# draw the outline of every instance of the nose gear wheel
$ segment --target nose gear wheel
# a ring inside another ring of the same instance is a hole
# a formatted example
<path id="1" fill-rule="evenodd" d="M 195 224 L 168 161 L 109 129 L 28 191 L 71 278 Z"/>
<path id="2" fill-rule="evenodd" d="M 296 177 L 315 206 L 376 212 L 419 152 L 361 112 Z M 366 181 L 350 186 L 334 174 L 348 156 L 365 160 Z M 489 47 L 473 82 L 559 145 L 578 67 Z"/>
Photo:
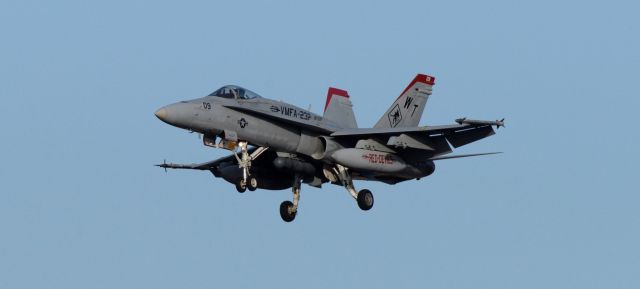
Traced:
<path id="1" fill-rule="evenodd" d="M 250 170 L 251 168 L 251 162 L 260 156 L 264 152 L 269 148 L 265 147 L 259 147 L 249 155 L 248 148 L 248 142 L 244 141 L 238 141 L 238 147 L 240 150 L 240 157 L 235 149 L 233 152 L 239 166 L 242 170 L 242 178 L 236 185 L 236 189 L 240 192 L 244 192 L 247 188 L 251 191 L 255 191 L 258 187 L 258 182 L 256 178 L 251 176 Z"/>

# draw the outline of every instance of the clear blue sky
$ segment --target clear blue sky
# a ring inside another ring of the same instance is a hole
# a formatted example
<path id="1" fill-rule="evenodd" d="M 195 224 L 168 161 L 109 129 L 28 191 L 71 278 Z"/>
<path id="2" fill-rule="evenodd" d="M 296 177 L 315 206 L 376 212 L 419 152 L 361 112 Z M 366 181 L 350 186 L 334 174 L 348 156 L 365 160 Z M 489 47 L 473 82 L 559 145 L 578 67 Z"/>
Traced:
<path id="1" fill-rule="evenodd" d="M 347 4 L 342 1 L 281 1 L 218 3 L 211 1 L 1 1 L 0 8 L 0 288 L 598 288 L 640 288 L 640 220 L 638 187 L 638 81 L 640 65 L 640 6 L 634 1 L 468 1 L 371 1 Z M 421 124 L 448 124 L 458 117 L 507 118 L 507 128 L 499 130 L 497 135 L 460 149 L 459 153 L 505 151 L 502 155 L 439 162 L 433 176 L 392 186 L 361 181 L 356 186 L 373 190 L 377 200 L 373 210 L 363 214 L 342 187 L 303 188 L 300 213 L 294 223 L 284 224 L 277 213 L 280 202 L 290 198 L 290 191 L 260 191 L 238 195 L 233 186 L 204 172 L 164 171 L 151 165 L 162 161 L 197 162 L 224 156 L 227 152 L 203 147 L 197 136 L 157 121 L 152 112 L 165 104 L 202 96 L 227 83 L 243 85 L 267 97 L 280 99 L 321 112 L 328 85 L 349 89 L 360 126 L 371 126 L 417 72 L 436 75 L 437 83 Z"/>

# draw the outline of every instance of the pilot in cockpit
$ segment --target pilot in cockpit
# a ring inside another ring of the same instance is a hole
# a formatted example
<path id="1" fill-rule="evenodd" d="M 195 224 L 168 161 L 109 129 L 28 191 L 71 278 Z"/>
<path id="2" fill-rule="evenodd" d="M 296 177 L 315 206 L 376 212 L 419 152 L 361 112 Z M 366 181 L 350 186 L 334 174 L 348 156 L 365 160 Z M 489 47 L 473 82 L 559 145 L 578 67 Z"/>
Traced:
<path id="1" fill-rule="evenodd" d="M 251 99 L 261 97 L 255 93 L 251 91 L 238 86 L 232 85 L 227 85 L 213 92 L 208 96 L 213 96 L 232 99 Z"/>

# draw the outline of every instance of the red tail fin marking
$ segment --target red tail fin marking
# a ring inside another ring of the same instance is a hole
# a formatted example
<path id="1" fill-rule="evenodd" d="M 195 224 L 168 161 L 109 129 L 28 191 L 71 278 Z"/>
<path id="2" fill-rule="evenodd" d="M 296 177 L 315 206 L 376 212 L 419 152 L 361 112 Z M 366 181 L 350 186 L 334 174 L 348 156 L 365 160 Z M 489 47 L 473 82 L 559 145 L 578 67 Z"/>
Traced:
<path id="1" fill-rule="evenodd" d="M 349 98 L 348 92 L 344 90 L 336 88 L 330 87 L 328 91 L 327 97 L 325 106 L 324 111 L 326 111 L 331 101 L 332 96 L 335 95 L 342 96 L 348 98 Z"/>
<path id="2" fill-rule="evenodd" d="M 422 74 L 418 74 L 411 82 L 403 91 L 399 96 L 398 98 L 399 98 L 407 92 L 415 83 L 419 82 L 424 83 L 430 85 L 434 85 L 435 83 L 435 77 L 427 75 Z"/>

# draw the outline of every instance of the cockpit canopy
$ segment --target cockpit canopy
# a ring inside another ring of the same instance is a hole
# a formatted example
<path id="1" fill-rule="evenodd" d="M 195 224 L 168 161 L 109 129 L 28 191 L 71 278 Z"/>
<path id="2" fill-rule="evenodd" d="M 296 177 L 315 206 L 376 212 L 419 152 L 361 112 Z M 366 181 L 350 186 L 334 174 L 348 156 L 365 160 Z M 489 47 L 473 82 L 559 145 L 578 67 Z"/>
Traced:
<path id="1" fill-rule="evenodd" d="M 232 85 L 223 86 L 223 87 L 211 93 L 209 96 L 213 96 L 225 98 L 236 99 L 249 99 L 260 98 L 259 95 L 247 89 L 238 86 Z"/>

